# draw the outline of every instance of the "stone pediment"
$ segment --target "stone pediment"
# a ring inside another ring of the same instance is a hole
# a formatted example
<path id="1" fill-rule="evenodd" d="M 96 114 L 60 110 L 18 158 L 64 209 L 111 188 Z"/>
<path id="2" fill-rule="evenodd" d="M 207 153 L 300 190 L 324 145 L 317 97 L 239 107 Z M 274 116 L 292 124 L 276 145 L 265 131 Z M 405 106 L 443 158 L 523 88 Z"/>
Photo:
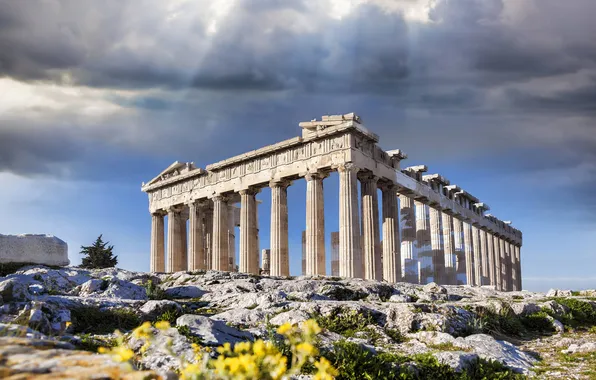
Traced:
<path id="1" fill-rule="evenodd" d="M 147 183 L 142 186 L 149 186 L 157 183 L 163 181 L 167 180 L 174 177 L 188 173 L 195 170 L 202 170 L 197 168 L 193 162 L 189 162 L 183 163 L 175 161 L 157 176 Z"/>

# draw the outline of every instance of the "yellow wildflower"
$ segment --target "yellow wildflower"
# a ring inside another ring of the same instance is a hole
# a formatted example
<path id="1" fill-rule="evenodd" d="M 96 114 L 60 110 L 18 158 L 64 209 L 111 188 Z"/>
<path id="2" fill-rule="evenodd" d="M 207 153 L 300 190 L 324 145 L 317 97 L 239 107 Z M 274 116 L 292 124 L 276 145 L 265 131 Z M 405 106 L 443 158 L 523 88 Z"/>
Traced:
<path id="1" fill-rule="evenodd" d="M 231 346 L 229 342 L 225 342 L 224 345 L 217 348 L 217 352 L 221 354 L 224 354 L 231 353 Z"/>
<path id="2" fill-rule="evenodd" d="M 123 346 L 117 346 L 110 349 L 104 347 L 100 347 L 98 351 L 103 354 L 110 354 L 114 360 L 121 362 L 126 362 L 134 357 L 134 352 L 130 348 Z"/>
<path id="3" fill-rule="evenodd" d="M 238 353 L 240 353 L 249 351 L 251 348 L 251 343 L 249 342 L 240 342 L 236 344 L 234 348 L 234 353 L 240 354 Z"/>
<path id="4" fill-rule="evenodd" d="M 288 322 L 287 322 L 277 328 L 277 333 L 283 335 L 285 335 L 292 329 L 292 325 Z"/>
<path id="5" fill-rule="evenodd" d="M 318 371 L 314 376 L 312 380 L 330 380 L 334 379 L 334 377 L 338 375 L 338 372 L 325 357 L 321 357 L 319 361 L 314 363 L 314 364 Z"/>
<path id="6" fill-rule="evenodd" d="M 148 320 L 141 325 L 133 330 L 133 336 L 138 339 L 143 338 L 150 338 L 151 336 L 151 324 Z"/>
<path id="7" fill-rule="evenodd" d="M 296 352 L 300 355 L 309 356 L 313 356 L 317 354 L 317 350 L 313 345 L 309 343 L 304 342 L 299 344 L 296 347 Z"/>
<path id="8" fill-rule="evenodd" d="M 170 323 L 166 321 L 160 321 L 155 323 L 155 327 L 160 330 L 166 330 L 170 328 Z"/>
<path id="9" fill-rule="evenodd" d="M 311 319 L 303 322 L 302 321 L 301 328 L 306 336 L 311 336 L 315 335 L 321 332 L 321 329 L 318 324 L 314 319 Z"/>

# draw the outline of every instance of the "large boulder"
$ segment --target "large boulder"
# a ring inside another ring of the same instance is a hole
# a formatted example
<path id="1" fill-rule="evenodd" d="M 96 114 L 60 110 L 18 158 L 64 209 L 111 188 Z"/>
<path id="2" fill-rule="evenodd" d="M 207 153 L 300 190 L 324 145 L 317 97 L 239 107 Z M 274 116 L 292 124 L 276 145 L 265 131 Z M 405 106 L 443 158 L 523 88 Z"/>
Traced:
<path id="1" fill-rule="evenodd" d="M 463 338 L 457 338 L 456 342 L 460 344 L 466 344 L 470 346 L 478 356 L 484 359 L 497 361 L 510 368 L 516 372 L 528 375 L 531 371 L 532 366 L 538 361 L 535 358 L 518 349 L 515 345 L 505 341 L 495 340 L 492 336 L 484 334 L 476 334 Z"/>
<path id="2" fill-rule="evenodd" d="M 239 330 L 235 328 L 228 326 L 223 322 L 219 320 L 214 320 L 208 317 L 197 315 L 186 314 L 178 318 L 176 322 L 176 326 L 187 326 L 190 330 L 192 335 L 199 337 L 205 345 L 219 346 L 227 342 L 234 344 L 242 341 L 253 340 L 253 335 L 248 332 Z"/>
<path id="3" fill-rule="evenodd" d="M 68 248 L 66 243 L 57 237 L 50 235 L 37 235 L 33 234 L 13 235 L 4 235 L 0 234 L 0 263 L 30 263 L 61 266 L 69 265 L 68 252 Z"/>
<path id="4" fill-rule="evenodd" d="M 0 282 L 0 295 L 1 299 L 4 303 L 13 302 L 20 302 L 30 300 L 31 298 L 28 288 L 32 281 L 28 276 L 19 275 L 15 275 L 5 280 Z"/>

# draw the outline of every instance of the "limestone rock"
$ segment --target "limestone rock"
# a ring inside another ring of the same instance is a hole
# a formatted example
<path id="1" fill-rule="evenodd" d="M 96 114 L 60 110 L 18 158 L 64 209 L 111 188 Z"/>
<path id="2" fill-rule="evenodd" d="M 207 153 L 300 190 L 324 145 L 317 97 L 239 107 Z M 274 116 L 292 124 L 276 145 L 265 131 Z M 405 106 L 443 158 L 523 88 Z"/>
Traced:
<path id="1" fill-rule="evenodd" d="M 0 263 L 30 263 L 50 265 L 63 266 L 69 265 L 68 252 L 68 248 L 66 243 L 57 237 L 50 235 L 36 235 L 32 234 L 14 235 L 4 235 L 0 234 Z"/>
<path id="2" fill-rule="evenodd" d="M 516 372 L 521 373 L 530 374 L 532 365 L 538 361 L 533 357 L 523 352 L 511 343 L 503 341 L 496 340 L 489 335 L 483 334 L 477 334 L 462 338 L 457 338 L 457 340 L 463 339 L 465 343 L 473 347 L 475 353 L 480 357 L 485 359 L 498 361 Z"/>
<path id="3" fill-rule="evenodd" d="M 182 308 L 177 302 L 169 300 L 150 300 L 145 303 L 140 309 L 140 310 L 144 315 L 146 319 L 150 320 L 154 320 L 161 315 L 167 312 L 170 312 L 178 314 L 182 314 Z"/>
<path id="4" fill-rule="evenodd" d="M 14 275 L 9 278 L 0 282 L 0 295 L 4 303 L 11 302 L 19 302 L 30 300 L 31 296 L 28 290 L 28 286 L 32 281 L 29 277 L 21 275 Z"/>
<path id="5" fill-rule="evenodd" d="M 453 369 L 457 372 L 461 372 L 467 369 L 473 363 L 478 359 L 478 355 L 474 353 L 465 352 L 461 351 L 445 351 L 441 352 L 433 353 L 433 355 L 438 361 L 440 364 L 447 365 Z"/>
<path id="6" fill-rule="evenodd" d="M 227 325 L 223 322 L 219 320 L 215 320 L 204 316 L 187 314 L 182 316 L 177 319 L 176 324 L 178 326 L 185 326 L 189 327 L 192 334 L 198 336 L 207 345 L 219 346 L 226 342 L 230 342 L 232 344 L 242 341 L 253 340 L 253 335 L 247 332 L 236 329 Z"/>
<path id="7" fill-rule="evenodd" d="M 284 312 L 277 315 L 270 320 L 271 325 L 279 326 L 287 323 L 294 324 L 298 324 L 311 318 L 309 314 L 303 311 L 297 310 L 293 310 Z"/>
<path id="8" fill-rule="evenodd" d="M 194 362 L 195 358 L 194 352 L 191 343 L 186 337 L 182 335 L 174 328 L 164 330 L 152 329 L 154 336 L 152 344 L 148 345 L 145 352 L 141 353 L 146 342 L 144 339 L 139 339 L 131 337 L 128 342 L 128 346 L 138 354 L 142 353 L 140 361 L 143 367 L 154 371 L 167 378 L 176 378 L 172 376 L 174 370 L 180 367 L 181 363 L 181 359 L 186 362 Z"/>
<path id="9" fill-rule="evenodd" d="M 148 299 L 145 288 L 127 281 L 119 279 L 112 279 L 103 294 L 104 297 L 113 298 L 123 299 L 140 300 L 146 300 Z"/>
<path id="10" fill-rule="evenodd" d="M 582 345 L 574 344 L 570 345 L 566 350 L 560 351 L 563 353 L 568 354 L 581 353 L 592 352 L 596 352 L 596 343 L 594 342 L 587 342 L 589 343 L 580 344 Z"/>
<path id="11" fill-rule="evenodd" d="M 206 292 L 197 286 L 177 286 L 175 287 L 169 288 L 165 290 L 166 296 L 176 299 L 195 298 L 199 298 Z"/>

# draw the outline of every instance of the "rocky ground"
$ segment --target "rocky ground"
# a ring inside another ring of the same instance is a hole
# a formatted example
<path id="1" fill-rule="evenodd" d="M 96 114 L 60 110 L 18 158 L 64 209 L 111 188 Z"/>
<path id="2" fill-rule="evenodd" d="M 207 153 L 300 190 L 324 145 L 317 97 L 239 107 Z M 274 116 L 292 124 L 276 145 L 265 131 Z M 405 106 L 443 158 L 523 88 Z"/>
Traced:
<path id="1" fill-rule="evenodd" d="M 287 322 L 296 323 L 314 318 L 323 329 L 317 340 L 320 350 L 339 370 L 342 378 L 386 377 L 407 367 L 409 378 L 456 378 L 465 372 L 469 378 L 539 378 L 596 379 L 596 291 L 552 291 L 547 294 L 523 291 L 504 293 L 485 287 L 391 284 L 370 281 L 324 277 L 275 278 L 213 271 L 166 274 L 139 273 L 116 269 L 88 270 L 73 267 L 56 269 L 40 266 L 28 266 L 0 278 L 0 377 L 15 378 L 156 378 L 160 376 L 174 378 L 181 361 L 194 361 L 193 343 L 206 347 L 257 339 L 276 340 L 275 327 Z M 127 334 L 142 321 L 168 320 L 173 327 L 165 331 L 155 330 L 158 342 L 169 342 L 168 347 L 157 345 L 144 349 L 142 340 Z M 120 330 L 127 345 L 135 351 L 134 367 L 113 362 L 109 356 L 94 354 L 98 347 L 115 345 L 115 329 Z"/>

